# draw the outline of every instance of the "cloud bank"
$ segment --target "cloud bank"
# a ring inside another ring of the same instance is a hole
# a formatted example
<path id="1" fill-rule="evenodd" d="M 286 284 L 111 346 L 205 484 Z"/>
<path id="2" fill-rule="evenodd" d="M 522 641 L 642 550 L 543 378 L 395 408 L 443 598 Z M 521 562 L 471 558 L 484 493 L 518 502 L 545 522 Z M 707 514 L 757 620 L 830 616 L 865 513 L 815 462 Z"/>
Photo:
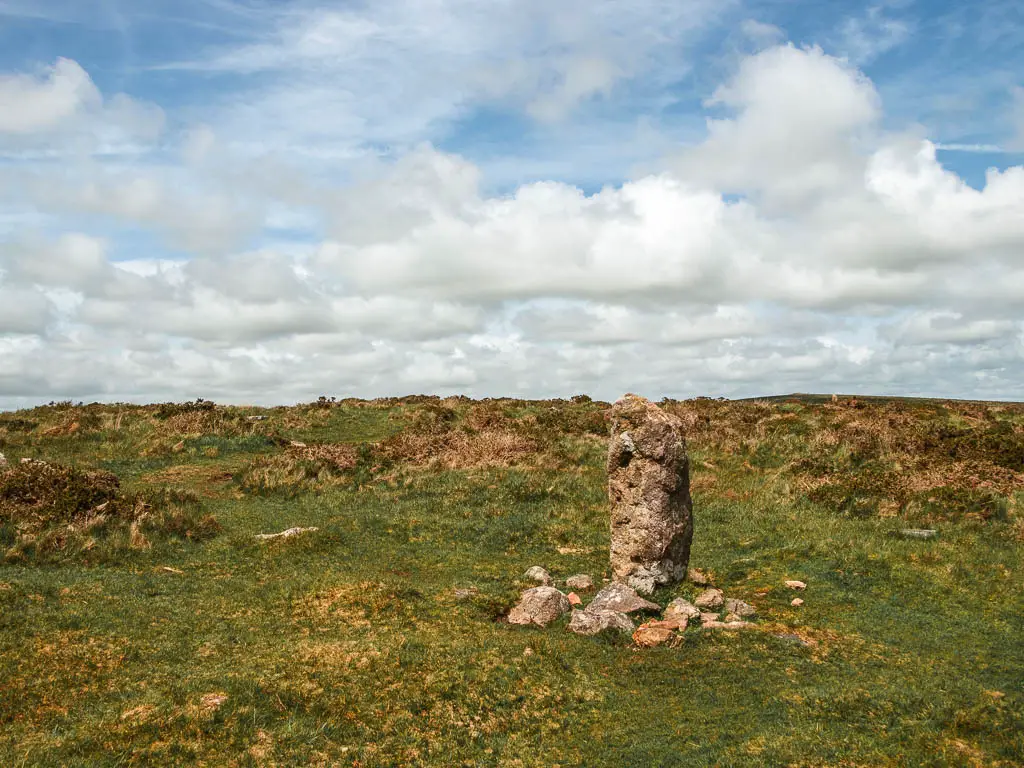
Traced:
<path id="1" fill-rule="evenodd" d="M 662 54 L 633 55 L 625 44 L 588 51 L 575 29 L 546 29 L 544 51 L 518 69 L 484 66 L 455 78 L 467 91 L 436 102 L 413 97 L 408 130 L 373 97 L 317 80 L 319 92 L 274 79 L 248 109 L 239 101 L 223 102 L 208 123 L 169 124 L 168 111 L 144 100 L 101 91 L 81 65 L 64 58 L 43 69 L 0 77 L 0 407 L 64 398 L 142 401 L 200 396 L 235 402 L 289 403 L 323 394 L 373 396 L 421 392 L 545 397 L 587 392 L 608 399 L 630 390 L 654 396 L 751 395 L 796 391 L 837 391 L 995 398 L 1020 398 L 1024 361 L 1024 166 L 990 171 L 979 190 L 940 164 L 935 145 L 917 127 L 888 125 L 883 97 L 856 64 L 816 48 L 777 43 L 779 29 L 750 22 L 759 50 L 736 59 L 704 101 L 705 131 L 695 142 L 670 144 L 654 167 L 589 193 L 558 179 L 533 181 L 503 192 L 488 188 L 486 169 L 464 156 L 414 139 L 466 99 L 506 102 L 539 125 L 553 124 L 627 83 Z M 267 39 L 173 66 L 245 76 L 270 70 L 309 85 L 319 69 L 356 72 L 366 61 L 366 46 L 408 47 L 413 65 L 433 51 L 422 29 L 396 21 L 411 5 L 385 2 L 369 18 L 337 13 L 295 19 Z M 296 161 L 275 141 L 253 162 L 255 135 L 303 139 L 330 132 L 332 150 L 354 151 L 366 122 L 381 135 L 408 144 L 383 159 Z M 873 17 L 845 29 L 864 58 L 879 54 L 864 37 L 872 24 L 895 46 L 905 31 Z M 491 44 L 447 30 L 462 42 L 429 78 L 459 70 Z M 350 123 L 318 125 L 319 108 L 336 110 L 338 98 L 350 106 Z M 613 26 L 606 18 L 587 37 L 610 40 Z"/>

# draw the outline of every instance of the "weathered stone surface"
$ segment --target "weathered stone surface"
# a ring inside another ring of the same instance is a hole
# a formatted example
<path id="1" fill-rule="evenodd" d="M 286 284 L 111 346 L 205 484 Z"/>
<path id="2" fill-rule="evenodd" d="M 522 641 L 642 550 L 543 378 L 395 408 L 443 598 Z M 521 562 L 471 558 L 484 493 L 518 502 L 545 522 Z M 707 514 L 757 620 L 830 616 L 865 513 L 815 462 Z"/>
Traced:
<path id="1" fill-rule="evenodd" d="M 568 598 L 556 588 L 548 586 L 539 586 L 522 592 L 520 602 L 510 611 L 508 619 L 510 624 L 524 625 L 533 624 L 544 627 L 570 611 L 571 607 Z"/>
<path id="2" fill-rule="evenodd" d="M 666 644 L 671 641 L 676 637 L 676 633 L 670 629 L 645 625 L 637 629 L 632 636 L 633 641 L 640 647 L 655 647 Z"/>
<path id="3" fill-rule="evenodd" d="M 583 635 L 596 635 L 602 631 L 611 629 L 628 633 L 632 633 L 634 629 L 634 623 L 625 614 L 617 611 L 598 609 L 588 611 L 574 610 L 568 628 L 572 632 Z"/>
<path id="4" fill-rule="evenodd" d="M 694 604 L 697 608 L 706 609 L 718 609 L 722 607 L 724 603 L 724 596 L 721 590 L 712 588 L 706 590 L 694 600 Z"/>
<path id="5" fill-rule="evenodd" d="M 689 464 L 681 419 L 669 414 L 642 397 L 627 394 L 611 408 L 611 434 L 607 464 L 611 513 L 611 564 L 614 577 L 645 593 L 651 593 L 656 585 L 676 583 L 686 577 L 693 531 L 692 506 L 689 484 Z"/>
<path id="6" fill-rule="evenodd" d="M 796 590 L 802 590 L 806 589 L 806 583 L 796 580 L 786 580 L 785 584 L 788 588 Z"/>
<path id="7" fill-rule="evenodd" d="M 552 578 L 547 570 L 539 566 L 533 566 L 526 571 L 524 575 L 525 579 L 539 583 L 546 586 L 550 585 L 552 582 Z"/>
<path id="8" fill-rule="evenodd" d="M 587 609 L 588 611 L 609 610 L 628 614 L 639 610 L 660 611 L 660 606 L 639 596 L 633 588 L 620 582 L 613 582 L 604 587 L 595 597 Z"/>
<path id="9" fill-rule="evenodd" d="M 567 597 L 571 606 L 576 607 L 582 605 L 582 599 L 574 592 L 570 592 Z"/>
<path id="10" fill-rule="evenodd" d="M 757 611 L 755 607 L 741 600 L 729 598 L 725 600 L 725 610 L 730 613 L 735 614 L 740 617 L 747 617 L 755 615 Z"/>
<path id="11" fill-rule="evenodd" d="M 594 583 L 591 577 L 586 574 L 578 574 L 569 577 L 566 581 L 566 588 L 576 591 L 586 591 L 594 588 Z"/>
<path id="12" fill-rule="evenodd" d="M 671 620 L 677 618 L 682 618 L 687 620 L 699 618 L 701 614 L 698 608 L 688 601 L 682 598 L 678 598 L 670 602 L 663 614 L 664 620 Z"/>

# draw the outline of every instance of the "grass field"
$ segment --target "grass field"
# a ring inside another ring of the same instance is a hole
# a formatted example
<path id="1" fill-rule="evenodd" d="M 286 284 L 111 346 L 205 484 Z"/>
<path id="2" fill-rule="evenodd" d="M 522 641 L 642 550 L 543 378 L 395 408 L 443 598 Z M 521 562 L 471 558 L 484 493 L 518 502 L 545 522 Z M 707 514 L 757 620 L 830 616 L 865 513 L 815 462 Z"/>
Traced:
<path id="1" fill-rule="evenodd" d="M 689 627 L 676 648 L 637 649 L 628 636 L 580 637 L 565 631 L 566 619 L 545 630 L 514 627 L 500 621 L 527 585 L 520 574 L 539 563 L 559 579 L 581 572 L 608 577 L 608 514 L 604 483 L 605 404 L 588 401 L 437 400 L 330 401 L 273 409 L 221 407 L 205 402 L 140 406 L 57 404 L 0 416 L 0 448 L 12 465 L 0 478 L 0 766 L 389 766 L 393 765 L 612 766 L 1024 766 L 1024 405 L 811 397 L 742 402 L 703 399 L 662 403 L 688 426 L 696 527 L 691 565 L 713 572 L 717 586 L 759 608 L 757 628 L 736 633 Z M 320 529 L 291 539 L 261 542 L 253 536 L 297 526 Z M 786 579 L 806 581 L 805 606 L 792 608 Z M 934 540 L 907 540 L 899 534 L 907 526 L 935 528 Z M 653 595 L 661 605 L 698 590 L 686 584 Z"/>

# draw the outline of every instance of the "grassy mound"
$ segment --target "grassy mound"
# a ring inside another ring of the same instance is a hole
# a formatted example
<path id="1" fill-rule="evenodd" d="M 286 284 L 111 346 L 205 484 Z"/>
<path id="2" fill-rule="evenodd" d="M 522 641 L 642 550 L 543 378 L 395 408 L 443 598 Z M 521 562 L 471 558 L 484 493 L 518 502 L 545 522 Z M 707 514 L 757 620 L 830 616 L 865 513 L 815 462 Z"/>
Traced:
<path id="1" fill-rule="evenodd" d="M 105 471 L 83 471 L 67 466 L 35 460 L 19 464 L 0 472 L 0 544 L 5 550 L 4 559 L 8 561 L 44 561 L 81 557 L 88 560 L 106 560 L 119 551 L 151 548 L 151 539 L 171 537 L 200 540 L 214 535 L 219 527 L 211 516 L 201 514 L 198 497 L 190 492 L 164 489 L 135 493 L 122 492 L 118 476 Z"/>

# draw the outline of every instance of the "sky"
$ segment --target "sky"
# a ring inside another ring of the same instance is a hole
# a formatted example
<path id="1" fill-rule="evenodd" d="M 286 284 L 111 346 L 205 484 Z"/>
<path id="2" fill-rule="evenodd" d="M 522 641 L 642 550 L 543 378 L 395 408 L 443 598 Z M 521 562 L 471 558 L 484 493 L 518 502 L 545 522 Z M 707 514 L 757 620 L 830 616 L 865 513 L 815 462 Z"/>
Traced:
<path id="1" fill-rule="evenodd" d="M 652 397 L 748 397 L 801 391 L 1024 400 L 1024 6 L 1016 0 L 892 0 L 870 4 L 770 0 L 0 0 L 0 408 L 12 409 L 55 400 L 149 402 L 202 397 L 224 403 L 285 404 L 330 396 L 441 395 L 616 398 L 628 391 Z"/>

